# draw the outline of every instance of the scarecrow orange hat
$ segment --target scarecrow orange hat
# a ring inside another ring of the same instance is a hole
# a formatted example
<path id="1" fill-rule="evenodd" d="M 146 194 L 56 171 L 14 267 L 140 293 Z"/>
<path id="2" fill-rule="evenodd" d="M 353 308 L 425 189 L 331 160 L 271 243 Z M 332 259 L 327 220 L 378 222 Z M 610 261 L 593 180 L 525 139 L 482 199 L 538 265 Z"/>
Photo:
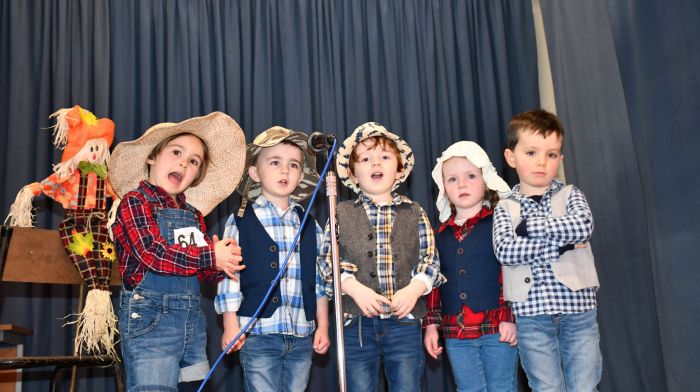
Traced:
<path id="1" fill-rule="evenodd" d="M 75 156 L 89 140 L 98 139 L 104 139 L 109 147 L 113 143 L 115 124 L 111 119 L 105 118 L 99 119 L 91 112 L 82 108 L 76 104 L 72 109 L 60 109 L 49 117 L 57 117 L 57 123 L 54 128 L 54 144 L 59 148 L 65 145 L 61 160 L 61 162 L 65 162 Z"/>

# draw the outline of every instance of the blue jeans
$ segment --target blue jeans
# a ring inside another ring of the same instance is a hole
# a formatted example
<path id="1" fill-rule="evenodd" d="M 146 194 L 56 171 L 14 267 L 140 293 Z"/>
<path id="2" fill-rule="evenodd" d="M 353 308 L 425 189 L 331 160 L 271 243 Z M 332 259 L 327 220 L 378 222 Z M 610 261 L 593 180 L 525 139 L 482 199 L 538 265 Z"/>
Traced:
<path id="1" fill-rule="evenodd" d="M 200 307 L 199 283 L 196 277 L 181 277 L 158 275 L 154 273 L 147 273 L 139 286 L 132 291 L 121 290 L 121 305 L 118 313 L 121 338 L 121 347 L 124 361 L 128 391 L 177 391 L 177 383 L 203 379 L 210 368 L 205 351 L 207 339 L 206 332 L 206 320 Z M 164 293 L 153 289 L 157 286 L 167 285 L 174 289 L 184 284 L 196 287 L 197 294 Z"/>
<path id="2" fill-rule="evenodd" d="M 602 368 L 602 358 L 599 346 L 599 332 L 596 317 L 598 312 L 594 309 L 583 313 L 529 316 L 517 316 L 518 344 L 522 366 L 527 375 L 529 386 L 535 391 L 563 391 L 572 392 L 583 391 L 587 392 L 596 391 L 601 378 Z"/>
<path id="3" fill-rule="evenodd" d="M 389 391 L 403 392 L 420 391 L 424 369 L 424 358 L 421 327 L 418 320 L 398 319 L 394 317 L 388 319 L 372 318 L 357 316 L 344 329 L 344 341 L 346 361 L 347 388 L 348 392 L 364 392 L 377 390 L 379 370 L 379 366 L 383 364 L 385 374 L 388 380 Z"/>
<path id="4" fill-rule="evenodd" d="M 277 334 L 251 335 L 247 336 L 246 342 L 240 353 L 240 360 L 244 374 L 245 390 L 249 392 L 275 392 L 279 391 L 300 392 L 306 389 L 308 382 L 313 353 L 313 336 L 297 337 L 289 335 Z"/>
<path id="5" fill-rule="evenodd" d="M 456 383 L 458 392 L 472 391 L 476 392 L 487 391 L 507 392 L 516 390 L 515 378 L 516 380 L 517 349 L 506 343 L 499 342 L 500 334 L 496 333 L 482 336 L 476 339 L 446 339 L 445 346 Z"/>

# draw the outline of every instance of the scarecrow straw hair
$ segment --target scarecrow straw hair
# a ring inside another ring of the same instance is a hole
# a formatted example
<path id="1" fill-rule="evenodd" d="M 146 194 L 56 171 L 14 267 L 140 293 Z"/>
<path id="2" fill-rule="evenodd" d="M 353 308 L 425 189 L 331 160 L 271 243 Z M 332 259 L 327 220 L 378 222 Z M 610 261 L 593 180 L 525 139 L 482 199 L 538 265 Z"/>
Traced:
<path id="1" fill-rule="evenodd" d="M 93 289 L 88 292 L 86 298 L 85 307 L 81 313 L 77 315 L 77 320 L 67 323 L 72 324 L 77 323 L 77 331 L 75 341 L 75 351 L 80 355 L 87 353 L 99 353 L 103 352 L 115 358 L 118 358 L 115 348 L 114 337 L 119 333 L 117 329 L 117 318 L 112 307 L 109 291 L 97 289 Z"/>

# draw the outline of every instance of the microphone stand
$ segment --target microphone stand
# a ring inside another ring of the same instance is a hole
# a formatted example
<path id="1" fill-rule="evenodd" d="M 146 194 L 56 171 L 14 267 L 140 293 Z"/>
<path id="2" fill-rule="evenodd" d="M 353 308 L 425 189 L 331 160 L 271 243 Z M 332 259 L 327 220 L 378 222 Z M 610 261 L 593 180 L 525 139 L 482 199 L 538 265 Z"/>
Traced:
<path id="1" fill-rule="evenodd" d="M 332 161 L 326 174 L 326 191 L 328 200 L 329 212 L 330 243 L 331 247 L 334 297 L 335 301 L 334 306 L 335 333 L 337 349 L 338 379 L 339 387 L 339 392 L 346 392 L 346 371 L 345 360 L 344 333 L 343 329 L 344 323 L 342 300 L 340 263 L 337 236 L 336 204 L 337 190 L 337 177 L 334 168 L 334 163 Z M 324 149 L 327 156 L 329 151 Z M 334 160 L 332 156 L 328 158 Z"/>

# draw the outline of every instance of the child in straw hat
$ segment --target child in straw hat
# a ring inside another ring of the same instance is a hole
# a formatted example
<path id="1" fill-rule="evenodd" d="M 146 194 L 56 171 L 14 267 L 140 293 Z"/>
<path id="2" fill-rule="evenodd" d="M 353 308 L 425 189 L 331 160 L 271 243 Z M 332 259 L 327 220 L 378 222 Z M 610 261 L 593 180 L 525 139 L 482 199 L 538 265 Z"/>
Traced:
<path id="1" fill-rule="evenodd" d="M 119 144 L 115 149 L 110 160 L 110 179 L 117 194 L 123 198 L 118 210 L 113 228 L 123 285 L 118 315 L 122 352 L 125 364 L 128 390 L 177 391 L 177 383 L 204 379 L 209 369 L 206 353 L 206 321 L 200 308 L 201 298 L 199 280 L 215 280 L 222 271 L 231 276 L 240 269 L 240 249 L 234 240 L 208 239 L 203 217 L 234 190 L 242 174 L 245 143 L 243 132 L 235 121 L 223 113 L 215 112 L 206 116 L 189 119 L 177 124 L 164 123 L 153 126 L 139 139 Z"/>
<path id="2" fill-rule="evenodd" d="M 414 160 L 412 151 L 406 142 L 377 123 L 372 122 L 360 125 L 339 149 L 336 163 L 339 180 L 360 195 L 358 199 L 338 203 L 337 214 L 341 268 L 342 305 L 346 316 L 344 340 L 347 366 L 347 385 L 349 391 L 375 391 L 378 383 L 378 366 L 382 363 L 391 391 L 420 391 L 424 365 L 420 320 L 426 313 L 425 301 L 420 298 L 444 282 L 434 242 L 433 232 L 426 214 L 418 204 L 395 192 L 396 188 L 406 180 L 412 169 Z M 327 227 L 321 257 L 327 264 L 331 264 L 330 232 Z"/>
<path id="3" fill-rule="evenodd" d="M 220 283 L 215 301 L 216 312 L 223 313 L 225 331 L 221 341 L 223 350 L 240 331 L 240 326 L 247 323 L 263 299 L 271 282 L 279 272 L 301 223 L 304 212 L 298 203 L 309 196 L 319 178 L 315 168 L 315 156 L 307 146 L 307 135 L 281 127 L 275 126 L 258 135 L 247 148 L 247 176 L 238 188 L 243 196 L 243 202 L 237 214 L 232 214 L 226 225 L 224 237 L 238 239 L 247 268 L 240 273 L 240 283 L 227 278 Z M 283 277 L 262 309 L 260 317 L 252 326 L 247 337 L 243 336 L 230 350 L 242 349 L 240 356 L 247 391 L 303 391 L 307 387 L 313 352 L 325 354 L 330 346 L 328 330 L 328 300 L 325 291 L 332 291 L 330 271 L 320 271 L 316 264 L 323 231 L 312 216 L 304 225 L 297 247 L 290 258 Z M 320 277 L 323 272 L 328 282 Z"/>

